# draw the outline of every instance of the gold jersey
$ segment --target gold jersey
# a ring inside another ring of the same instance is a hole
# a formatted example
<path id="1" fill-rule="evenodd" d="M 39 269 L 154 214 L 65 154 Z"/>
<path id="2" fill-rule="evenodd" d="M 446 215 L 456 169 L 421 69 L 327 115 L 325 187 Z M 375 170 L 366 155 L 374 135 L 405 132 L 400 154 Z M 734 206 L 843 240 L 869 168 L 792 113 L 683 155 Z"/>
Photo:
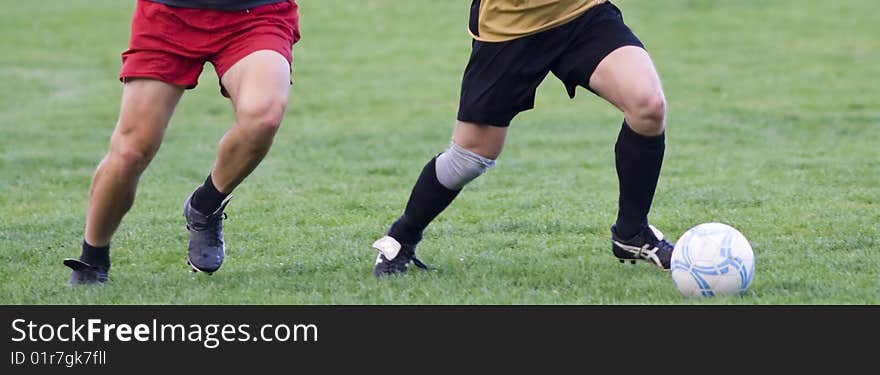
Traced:
<path id="1" fill-rule="evenodd" d="M 497 42 L 506 41 L 533 34 L 558 26 L 573 20 L 591 8 L 608 0 L 473 0 L 469 30 L 474 39 L 486 42 Z"/>

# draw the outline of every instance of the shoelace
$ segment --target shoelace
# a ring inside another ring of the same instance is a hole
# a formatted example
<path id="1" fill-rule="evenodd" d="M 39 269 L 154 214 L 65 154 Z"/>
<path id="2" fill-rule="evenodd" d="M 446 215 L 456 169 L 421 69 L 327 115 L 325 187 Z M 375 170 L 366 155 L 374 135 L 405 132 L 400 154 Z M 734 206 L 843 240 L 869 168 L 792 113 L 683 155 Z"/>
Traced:
<path id="1" fill-rule="evenodd" d="M 228 215 L 224 212 L 219 215 L 213 215 L 209 216 L 205 226 L 192 226 L 189 224 L 186 225 L 187 230 L 197 232 L 208 230 L 216 227 L 218 223 L 228 218 Z M 212 246 L 219 246 L 220 244 L 219 236 L 212 236 L 210 241 Z"/>
<path id="2" fill-rule="evenodd" d="M 421 261 L 413 255 L 411 258 L 412 261 L 415 266 L 424 270 L 428 270 L 428 266 Z"/>
<path id="3" fill-rule="evenodd" d="M 660 240 L 659 242 L 661 245 L 663 249 L 671 251 L 674 249 L 674 245 L 671 243 L 665 240 Z"/>
<path id="4" fill-rule="evenodd" d="M 394 259 L 388 262 L 395 264 L 399 264 L 404 265 L 410 262 L 410 261 L 417 267 L 424 270 L 429 270 L 428 266 L 417 258 L 414 253 L 402 252 Z"/>
<path id="5" fill-rule="evenodd" d="M 188 223 L 186 225 L 186 229 L 192 231 L 203 231 L 211 228 L 215 226 L 217 222 L 228 219 L 228 215 L 224 212 L 220 215 L 213 215 L 208 217 L 208 220 L 204 226 L 192 226 Z"/>
<path id="6" fill-rule="evenodd" d="M 665 240 L 660 240 L 654 245 L 658 248 L 658 252 L 663 251 L 667 251 L 670 253 L 673 251 L 674 247 L 672 244 L 664 239 Z"/>

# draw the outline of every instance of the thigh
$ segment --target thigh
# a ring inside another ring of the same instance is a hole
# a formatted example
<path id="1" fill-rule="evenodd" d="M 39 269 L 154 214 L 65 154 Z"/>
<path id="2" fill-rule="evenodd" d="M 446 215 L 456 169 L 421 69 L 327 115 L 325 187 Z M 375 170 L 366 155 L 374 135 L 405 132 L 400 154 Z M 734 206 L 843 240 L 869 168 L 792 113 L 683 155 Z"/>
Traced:
<path id="1" fill-rule="evenodd" d="M 232 89 L 227 84 L 236 84 L 242 70 L 248 71 L 245 75 L 255 75 L 249 72 L 251 65 L 258 65 L 257 68 L 266 67 L 270 68 L 270 79 L 282 78 L 285 85 L 291 84 L 290 67 L 292 63 L 292 47 L 300 38 L 298 19 L 298 7 L 295 1 L 289 0 L 261 6 L 247 12 L 244 16 L 229 16 L 227 35 L 222 36 L 225 47 L 216 54 L 211 60 L 221 81 L 221 94 L 231 97 Z M 286 74 L 280 74 L 276 68 L 282 66 L 277 58 L 271 57 L 264 59 L 252 57 L 264 55 L 266 51 L 271 51 L 285 60 Z"/>
<path id="2" fill-rule="evenodd" d="M 604 3 L 593 8 L 575 22 L 574 40 L 556 62 L 552 68 L 553 73 L 565 84 L 570 97 L 574 97 L 576 87 L 581 86 L 603 96 L 608 92 L 599 92 L 598 88 L 607 89 L 605 83 L 594 80 L 597 75 L 602 76 L 606 70 L 615 68 L 606 62 L 608 57 L 614 54 L 619 50 L 644 49 L 643 44 L 624 22 L 621 10 L 611 3 Z"/>
<path id="3" fill-rule="evenodd" d="M 285 57 L 274 51 L 266 50 L 254 52 L 235 63 L 221 78 L 222 84 L 231 99 L 237 115 L 241 115 L 245 112 L 263 112 L 273 106 L 283 106 L 287 103 L 290 87 L 290 66 Z"/>
<path id="4" fill-rule="evenodd" d="M 660 79 L 649 54 L 642 48 L 631 46 L 625 46 L 617 49 L 602 60 L 589 80 L 591 89 L 603 98 L 625 112 L 637 109 L 642 103 L 644 99 L 663 95 Z"/>
<path id="5" fill-rule="evenodd" d="M 143 152 L 155 151 L 159 147 L 166 128 L 177 104 L 184 91 L 183 87 L 152 79 L 133 79 L 124 84 L 119 119 L 111 140 L 111 148 L 125 147 L 130 148 L 134 147 Z"/>

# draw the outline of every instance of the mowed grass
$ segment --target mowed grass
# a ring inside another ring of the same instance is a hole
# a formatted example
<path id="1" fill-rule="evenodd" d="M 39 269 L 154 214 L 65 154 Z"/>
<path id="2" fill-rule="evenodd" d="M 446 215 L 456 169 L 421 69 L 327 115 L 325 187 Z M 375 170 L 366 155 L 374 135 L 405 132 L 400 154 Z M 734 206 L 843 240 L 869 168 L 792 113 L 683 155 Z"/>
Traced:
<path id="1" fill-rule="evenodd" d="M 184 263 L 187 236 L 180 213 L 181 203 L 210 171 L 217 142 L 233 120 L 229 103 L 219 95 L 214 71 L 208 65 L 198 88 L 184 95 L 161 150 L 141 180 L 137 201 L 113 241 L 111 282 L 102 288 L 68 288 L 61 258 L 78 256 L 91 174 L 106 150 L 118 109 L 121 87 L 116 79 L 134 0 L 15 2 L 0 14 L 0 281 L 0 302 L 7 304 L 875 304 L 880 302 L 880 151 L 880 41 L 872 1 L 714 1 L 708 0 L 618 1 L 628 23 L 647 45 L 661 74 L 669 104 L 667 155 L 650 220 L 674 239 L 698 222 L 721 221 L 739 228 L 754 245 L 757 273 L 751 288 L 744 297 L 694 300 L 680 298 L 668 274 L 644 265 L 620 265 L 610 255 L 609 228 L 616 214 L 617 185 L 612 149 L 622 116 L 615 109 L 582 89 L 572 102 L 553 76 L 540 87 L 536 110 L 518 116 L 498 166 L 472 184 L 427 231 L 418 255 L 438 270 L 378 281 L 370 274 L 375 254 L 370 245 L 398 215 L 424 162 L 447 145 L 456 111 L 460 77 L 469 54 L 470 40 L 465 31 L 469 1 L 301 0 L 302 41 L 296 45 L 293 92 L 285 122 L 267 159 L 234 195 L 225 224 L 229 258 L 216 275 L 191 274 Z"/>

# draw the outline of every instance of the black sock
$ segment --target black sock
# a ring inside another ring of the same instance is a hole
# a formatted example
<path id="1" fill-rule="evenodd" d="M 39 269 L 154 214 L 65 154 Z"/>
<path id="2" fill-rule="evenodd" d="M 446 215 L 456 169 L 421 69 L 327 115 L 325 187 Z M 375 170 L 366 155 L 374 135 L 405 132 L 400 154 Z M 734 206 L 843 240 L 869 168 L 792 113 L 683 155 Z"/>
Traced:
<path id="1" fill-rule="evenodd" d="M 202 214 L 209 215 L 214 213 L 220 206 L 223 201 L 228 195 L 217 190 L 212 181 L 211 175 L 209 175 L 203 185 L 198 188 L 193 194 L 191 202 L 192 207 Z"/>
<path id="2" fill-rule="evenodd" d="M 79 258 L 79 260 L 94 266 L 106 266 L 109 270 L 110 260 L 109 252 L 110 246 L 109 244 L 101 247 L 96 247 L 89 244 L 83 239 L 82 248 L 82 252 Z"/>
<path id="3" fill-rule="evenodd" d="M 404 214 L 392 225 L 389 231 L 389 235 L 404 244 L 417 244 L 421 239 L 423 231 L 434 218 L 438 215 L 453 201 L 460 191 L 454 191 L 447 188 L 438 181 L 435 168 L 436 156 L 425 165 L 412 191 L 406 206 Z"/>
<path id="4" fill-rule="evenodd" d="M 665 149 L 665 134 L 649 137 L 638 134 L 624 121 L 615 146 L 616 166 L 619 182 L 619 209 L 616 224 L 617 234 L 626 239 L 637 233 L 648 224 L 647 216 L 649 212 L 659 177 Z"/>

